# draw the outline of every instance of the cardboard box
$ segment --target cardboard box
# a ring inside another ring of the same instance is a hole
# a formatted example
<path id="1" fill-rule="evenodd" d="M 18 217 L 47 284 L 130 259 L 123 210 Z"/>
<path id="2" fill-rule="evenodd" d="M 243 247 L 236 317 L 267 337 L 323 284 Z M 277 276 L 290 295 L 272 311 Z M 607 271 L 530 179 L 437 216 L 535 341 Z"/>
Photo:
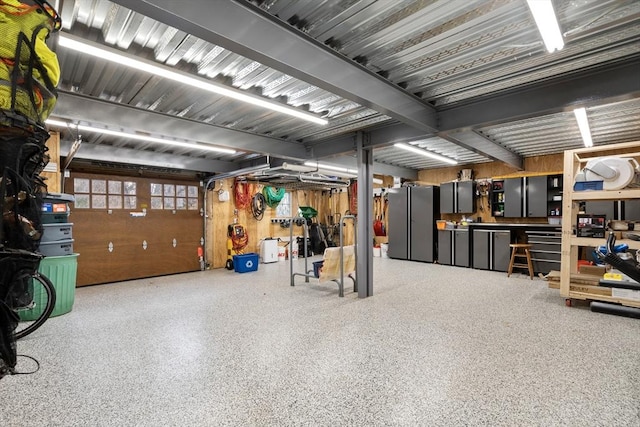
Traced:
<path id="1" fill-rule="evenodd" d="M 580 266 L 579 267 L 579 273 L 581 274 L 585 274 L 603 277 L 606 272 L 607 271 L 605 266 L 589 265 L 582 265 Z"/>
<path id="2" fill-rule="evenodd" d="M 382 243 L 388 243 L 388 236 L 374 236 L 374 243 L 377 247 L 378 246 Z"/>

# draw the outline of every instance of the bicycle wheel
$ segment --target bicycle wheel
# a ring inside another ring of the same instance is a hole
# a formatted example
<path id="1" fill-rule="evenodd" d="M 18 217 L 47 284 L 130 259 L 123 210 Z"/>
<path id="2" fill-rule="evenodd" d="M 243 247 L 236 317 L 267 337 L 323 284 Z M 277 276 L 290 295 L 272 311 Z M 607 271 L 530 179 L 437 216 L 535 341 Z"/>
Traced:
<path id="1" fill-rule="evenodd" d="M 20 339 L 30 334 L 40 327 L 48 318 L 54 310 L 56 300 L 55 287 L 48 278 L 37 272 L 31 276 L 31 282 L 33 286 L 33 302 L 29 307 L 18 310 L 20 321 L 14 333 L 15 339 Z"/>

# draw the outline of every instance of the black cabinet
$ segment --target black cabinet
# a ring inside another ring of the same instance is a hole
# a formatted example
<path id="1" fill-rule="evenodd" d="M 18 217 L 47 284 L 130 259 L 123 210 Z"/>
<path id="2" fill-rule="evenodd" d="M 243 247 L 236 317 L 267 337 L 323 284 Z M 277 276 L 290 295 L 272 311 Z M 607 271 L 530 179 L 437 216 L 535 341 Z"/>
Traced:
<path id="1" fill-rule="evenodd" d="M 504 180 L 493 180 L 491 188 L 491 202 L 492 216 L 497 217 L 504 217 Z"/>
<path id="2" fill-rule="evenodd" d="M 547 178 L 547 211 L 549 217 L 557 217 L 562 216 L 562 205 L 563 183 L 563 176 L 559 174 L 557 175 L 549 175 Z"/>
<path id="3" fill-rule="evenodd" d="M 440 183 L 440 212 L 444 214 L 469 214 L 475 212 L 475 181 L 458 181 L 454 182 Z"/>
<path id="4" fill-rule="evenodd" d="M 436 185 L 427 187 L 404 187 L 390 190 L 388 194 L 389 205 L 388 212 L 389 229 L 390 229 L 389 237 L 388 256 L 392 258 L 428 262 L 433 262 L 436 258 L 435 227 L 435 220 L 439 218 L 439 189 Z"/>

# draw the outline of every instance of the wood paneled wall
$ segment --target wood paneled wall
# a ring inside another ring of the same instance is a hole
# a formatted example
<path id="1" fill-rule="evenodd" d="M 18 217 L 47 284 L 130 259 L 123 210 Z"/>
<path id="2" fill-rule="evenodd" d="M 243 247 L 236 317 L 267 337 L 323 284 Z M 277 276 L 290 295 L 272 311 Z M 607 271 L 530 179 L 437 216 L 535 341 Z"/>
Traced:
<path id="1" fill-rule="evenodd" d="M 473 169 L 475 179 L 485 179 L 499 177 L 515 177 L 541 173 L 548 174 L 562 173 L 563 169 L 563 154 L 556 154 L 552 155 L 528 157 L 524 159 L 524 170 L 520 171 L 501 162 L 492 162 L 463 166 L 459 166 L 436 169 L 424 170 L 419 172 L 418 176 L 419 181 L 430 184 L 439 185 L 439 183 L 452 181 L 457 179 L 460 170 L 469 168 Z M 486 208 L 488 205 L 488 199 L 484 198 L 484 210 L 480 210 L 479 205 L 473 217 L 475 218 L 480 217 L 483 222 L 528 223 L 547 222 L 546 218 L 495 218 L 491 216 L 490 210 Z M 443 219 L 459 221 L 461 215 L 443 215 Z"/>
<path id="2" fill-rule="evenodd" d="M 61 176 L 60 153 L 60 138 L 58 132 L 51 132 L 49 138 L 46 143 L 48 149 L 47 153 L 50 159 L 48 167 L 52 169 L 55 165 L 55 171 L 49 172 L 41 172 L 42 177 L 46 179 L 47 189 L 48 192 L 61 192 Z"/>
<path id="3" fill-rule="evenodd" d="M 207 192 L 207 242 L 206 247 L 207 257 L 211 268 L 224 268 L 227 258 L 227 228 L 237 217 L 237 222 L 245 227 L 249 240 L 246 252 L 259 252 L 259 242 L 266 237 L 289 239 L 289 227 L 284 228 L 270 220 L 277 218 L 275 209 L 267 208 L 262 219 L 258 221 L 253 216 L 250 209 L 236 209 L 233 192 L 233 179 L 228 179 L 216 183 L 215 189 Z M 291 191 L 291 212 L 297 214 L 299 206 L 310 206 L 318 211 L 317 222 L 326 223 L 329 215 L 333 216 L 337 213 L 343 216 L 349 207 L 346 188 L 339 192 L 301 190 Z M 225 202 L 219 201 L 218 192 L 221 188 L 230 192 L 230 200 Z M 350 224 L 345 229 L 345 240 L 348 244 L 353 241 L 353 229 Z M 262 185 L 254 184 L 250 191 L 251 196 L 262 189 Z M 301 227 L 294 227 L 293 236 L 301 236 L 303 232 Z"/>

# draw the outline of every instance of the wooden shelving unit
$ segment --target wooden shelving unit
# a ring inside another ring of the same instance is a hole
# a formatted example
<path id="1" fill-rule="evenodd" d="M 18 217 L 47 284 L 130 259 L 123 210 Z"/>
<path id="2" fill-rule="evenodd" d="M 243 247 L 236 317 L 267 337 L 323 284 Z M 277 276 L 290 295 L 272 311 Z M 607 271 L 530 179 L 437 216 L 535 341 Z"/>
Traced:
<path id="1" fill-rule="evenodd" d="M 640 307 L 640 300 L 630 299 L 606 295 L 600 292 L 604 287 L 591 290 L 589 286 L 575 285 L 571 283 L 571 275 L 578 273 L 578 255 L 580 246 L 589 246 L 596 247 L 605 243 L 605 239 L 584 237 L 576 237 L 574 232 L 576 226 L 579 202 L 590 200 L 627 200 L 640 199 L 640 188 L 626 189 L 611 191 L 573 191 L 574 177 L 589 159 L 596 157 L 611 156 L 633 157 L 640 162 L 640 141 L 627 143 L 565 151 L 564 158 L 564 173 L 563 178 L 564 184 L 562 201 L 563 205 L 562 230 L 560 294 L 570 303 L 571 299 L 593 300 L 618 303 L 627 306 Z M 632 240 L 617 240 L 616 243 L 627 243 L 631 249 L 640 250 L 640 242 Z"/>

